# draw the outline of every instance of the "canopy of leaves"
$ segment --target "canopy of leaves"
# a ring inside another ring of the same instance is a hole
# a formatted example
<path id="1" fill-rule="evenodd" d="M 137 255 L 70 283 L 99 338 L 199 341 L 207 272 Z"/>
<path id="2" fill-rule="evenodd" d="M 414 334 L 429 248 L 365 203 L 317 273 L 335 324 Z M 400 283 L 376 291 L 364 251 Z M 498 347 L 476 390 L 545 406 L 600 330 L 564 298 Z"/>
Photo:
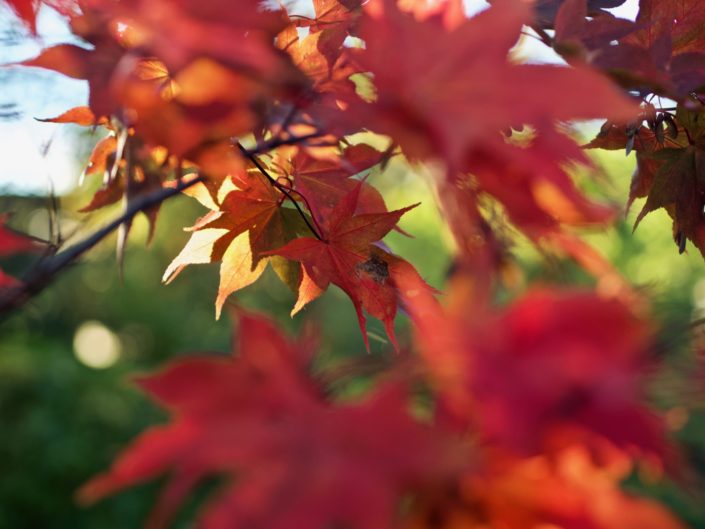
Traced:
<path id="1" fill-rule="evenodd" d="M 580 239 L 575 227 L 607 227 L 617 208 L 598 203 L 573 182 L 574 167 L 593 168 L 568 127 L 573 120 L 609 119 L 588 147 L 636 151 L 637 165 L 628 202 L 646 198 L 636 222 L 661 207 L 669 213 L 680 252 L 690 239 L 705 256 L 705 126 L 705 8 L 701 2 L 640 0 L 636 21 L 622 20 L 607 10 L 624 2 L 607 0 L 499 1 L 470 18 L 459 0 L 313 0 L 312 17 L 298 13 L 295 6 L 248 0 L 79 0 L 47 4 L 65 18 L 78 42 L 54 45 L 15 65 L 50 70 L 88 83 L 88 103 L 43 121 L 87 127 L 101 134 L 83 173 L 100 187 L 81 210 L 88 213 L 119 204 L 123 213 L 104 230 L 53 257 L 39 269 L 55 274 L 115 229 L 121 257 L 135 214 L 145 213 L 153 236 L 162 200 L 182 191 L 208 210 L 187 229 L 192 236 L 162 275 L 168 283 L 191 264 L 220 263 L 215 316 L 242 290 L 260 280 L 269 265 L 296 296 L 293 316 L 335 284 L 352 302 L 367 350 L 366 314 L 380 320 L 399 355 L 394 367 L 371 379 L 363 398 L 344 401 L 316 370 L 311 347 L 287 340 L 275 325 L 259 317 L 239 315 L 234 355 L 183 359 L 137 383 L 170 413 L 170 423 L 144 432 L 107 470 L 82 488 L 78 497 L 87 503 L 164 475 L 167 481 L 147 523 L 153 529 L 167 527 L 205 479 L 222 478 L 219 489 L 200 510 L 198 525 L 205 528 L 256 527 L 357 528 L 418 527 L 617 529 L 682 527 L 660 504 L 628 495 L 619 486 L 637 464 L 680 476 L 680 460 L 667 435 L 666 421 L 647 399 L 647 374 L 659 367 L 654 357 L 655 331 L 644 302 L 595 250 Z M 454 245 L 455 261 L 442 302 L 417 270 L 383 242 L 416 207 L 388 208 L 374 176 L 401 158 L 429 166 L 431 187 Z M 545 287 L 524 291 L 503 285 L 514 258 L 509 243 L 521 235 L 542 252 L 569 255 L 597 279 L 596 292 Z M 522 63 L 513 51 L 529 31 L 567 61 L 560 65 Z M 0 305 L 16 306 L 50 282 L 38 273 L 23 287 L 0 275 Z M 0 225 L 0 257 L 34 249 L 29 240 Z M 11 1 L 9 5 L 32 33 L 41 2 Z M 395 317 L 403 312 L 410 316 L 414 338 L 396 339 Z"/>

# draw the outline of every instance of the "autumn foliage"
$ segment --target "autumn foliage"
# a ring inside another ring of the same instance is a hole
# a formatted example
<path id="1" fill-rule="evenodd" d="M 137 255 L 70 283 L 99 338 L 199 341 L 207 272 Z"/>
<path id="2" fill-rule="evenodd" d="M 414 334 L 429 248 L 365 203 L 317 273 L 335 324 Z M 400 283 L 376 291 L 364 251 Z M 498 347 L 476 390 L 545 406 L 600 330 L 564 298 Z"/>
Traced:
<path id="1" fill-rule="evenodd" d="M 617 18 L 609 10 L 623 0 L 495 0 L 489 8 L 469 18 L 460 0 L 313 0 L 313 13 L 302 14 L 301 6 L 246 0 L 5 0 L 33 33 L 38 9 L 53 8 L 65 17 L 82 44 L 56 44 L 20 65 L 51 70 L 89 83 L 88 104 L 43 121 L 75 124 L 104 131 L 84 171 L 86 179 L 102 179 L 102 186 L 81 211 L 123 203 L 117 246 L 123 248 L 135 213 L 145 213 L 154 231 L 161 201 L 182 192 L 204 205 L 204 215 L 187 228 L 191 238 L 163 274 L 168 284 L 190 265 L 220 262 L 220 284 L 214 308 L 218 318 L 237 292 L 257 281 L 269 265 L 296 296 L 292 317 L 334 285 L 351 299 L 367 349 L 366 317 L 380 319 L 397 354 L 395 364 L 376 374 L 372 388 L 357 400 L 336 395 L 329 374 L 317 371 L 315 341 L 285 337 L 273 322 L 237 309 L 232 357 L 188 357 L 136 383 L 172 416 L 168 424 L 151 428 L 129 445 L 111 467 L 78 490 L 77 500 L 88 504 L 145 481 L 167 477 L 146 527 L 166 528 L 202 482 L 216 477 L 222 481 L 198 511 L 198 528 L 297 528 L 674 529 L 684 526 L 660 503 L 625 492 L 620 484 L 640 468 L 657 477 L 684 480 L 683 461 L 661 414 L 648 399 L 647 381 L 660 368 L 654 353 L 658 328 L 650 319 L 647 301 L 600 254 L 581 239 L 577 227 L 609 225 L 621 211 L 590 199 L 572 180 L 575 166 L 593 167 L 583 148 L 635 151 L 638 163 L 627 202 L 645 198 L 637 220 L 662 207 L 673 220 L 674 251 L 684 252 L 690 242 L 705 256 L 705 4 L 697 0 L 642 0 L 636 21 Z M 390 211 L 381 193 L 367 181 L 368 172 L 398 158 L 431 167 L 433 193 L 454 240 L 455 263 L 443 292 L 429 287 L 410 262 L 392 252 L 382 241 L 415 206 Z M 496 300 L 514 265 L 508 233 L 519 233 L 543 252 L 574 260 L 594 278 L 594 289 L 534 287 Z M 14 308 L 58 272 L 62 248 L 22 284 L 0 272 L 0 294 Z M 513 48 L 526 32 L 562 56 L 566 64 L 530 64 L 517 61 Z M 0 255 L 37 250 L 39 246 L 0 225 Z M 607 119 L 597 137 L 581 147 L 568 123 L 591 119 Z M 394 320 L 409 319 L 413 336 L 397 339 Z"/>

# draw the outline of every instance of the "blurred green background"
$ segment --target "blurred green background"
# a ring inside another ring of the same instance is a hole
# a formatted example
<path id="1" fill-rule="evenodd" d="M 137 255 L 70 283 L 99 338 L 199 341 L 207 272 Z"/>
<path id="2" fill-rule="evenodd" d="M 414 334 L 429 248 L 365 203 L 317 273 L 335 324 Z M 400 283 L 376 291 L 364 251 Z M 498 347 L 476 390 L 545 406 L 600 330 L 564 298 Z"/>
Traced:
<path id="1" fill-rule="evenodd" d="M 193 352 L 229 351 L 231 335 L 229 319 L 213 320 L 218 276 L 217 265 L 191 266 L 169 286 L 161 284 L 162 273 L 190 236 L 181 230 L 205 211 L 195 200 L 179 196 L 163 206 L 153 244 L 145 248 L 146 222 L 141 217 L 135 224 L 126 256 L 122 283 L 115 263 L 114 236 L 60 276 L 52 286 L 0 325 L 0 528 L 114 529 L 141 526 L 159 484 L 146 485 L 84 509 L 74 504 L 73 492 L 92 475 L 106 468 L 129 439 L 166 416 L 129 384 L 130 374 L 152 370 L 165 362 Z M 693 246 L 680 256 L 671 236 L 670 221 L 662 211 L 648 216 L 634 235 L 630 229 L 639 203 L 633 212 L 611 228 L 585 234 L 631 282 L 647 290 L 654 301 L 654 314 L 664 324 L 660 342 L 672 374 L 654 382 L 654 399 L 674 416 L 689 419 L 675 434 L 685 442 L 693 464 L 705 474 L 705 423 L 701 396 L 683 381 L 693 370 L 687 321 L 705 316 L 705 262 Z M 386 240 L 394 251 L 411 261 L 432 285 L 442 287 L 451 262 L 450 241 L 422 171 L 394 162 L 383 174 L 373 173 L 369 181 L 382 191 L 391 209 L 420 201 L 423 205 L 405 215 L 400 226 L 415 236 L 412 240 L 393 232 Z M 269 271 L 264 279 L 235 297 L 242 306 L 269 314 L 292 333 L 308 321 L 315 321 L 321 333 L 321 351 L 326 359 L 366 356 L 351 302 L 335 287 L 293 320 L 288 316 L 295 298 Z M 594 153 L 598 171 L 580 176 L 581 185 L 603 200 L 624 204 L 634 161 L 618 152 Z M 592 280 L 572 264 L 545 258 L 519 238 L 514 249 L 526 277 L 519 290 L 530 283 L 591 284 Z M 692 527 L 705 527 L 705 499 L 696 486 L 649 485 L 637 476 L 626 485 L 666 500 Z M 59 198 L 62 232 L 79 238 L 118 213 L 116 208 L 90 216 L 76 213 L 99 184 L 93 180 L 73 193 Z M 44 197 L 0 196 L 0 211 L 13 211 L 12 227 L 46 238 L 51 201 Z M 374 355 L 392 356 L 380 323 L 371 319 L 368 326 Z M 2 263 L 9 272 L 19 272 L 32 262 L 27 256 Z M 397 320 L 405 344 L 403 314 Z M 186 515 L 179 526 L 189 527 Z"/>

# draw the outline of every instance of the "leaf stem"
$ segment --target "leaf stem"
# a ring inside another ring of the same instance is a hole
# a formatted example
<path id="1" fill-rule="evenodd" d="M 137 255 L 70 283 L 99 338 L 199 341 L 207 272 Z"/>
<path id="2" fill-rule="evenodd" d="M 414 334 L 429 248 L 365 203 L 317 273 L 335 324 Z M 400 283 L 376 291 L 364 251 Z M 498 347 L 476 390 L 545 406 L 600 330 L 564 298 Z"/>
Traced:
<path id="1" fill-rule="evenodd" d="M 312 224 L 294 197 L 290 193 L 293 189 L 284 186 L 271 176 L 254 154 L 243 147 L 241 143 L 237 142 L 237 145 L 240 150 L 255 166 L 267 179 L 272 185 L 286 196 L 292 203 L 299 213 L 309 229 L 318 240 L 323 240 L 322 235 L 323 232 L 317 222 L 308 202 L 304 199 L 305 204 L 311 213 L 311 219 L 315 225 Z M 297 192 L 301 197 L 301 194 Z"/>

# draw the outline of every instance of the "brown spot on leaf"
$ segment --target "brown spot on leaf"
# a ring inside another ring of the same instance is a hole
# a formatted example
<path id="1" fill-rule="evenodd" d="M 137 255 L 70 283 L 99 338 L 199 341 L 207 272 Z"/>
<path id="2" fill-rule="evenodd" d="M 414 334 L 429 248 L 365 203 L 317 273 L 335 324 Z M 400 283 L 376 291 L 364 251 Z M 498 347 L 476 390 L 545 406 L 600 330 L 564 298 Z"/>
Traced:
<path id="1" fill-rule="evenodd" d="M 366 261 L 356 265 L 356 272 L 360 275 L 364 273 L 372 278 L 376 282 L 379 284 L 384 284 L 389 276 L 389 271 L 387 262 L 381 259 L 377 255 L 373 255 Z"/>

